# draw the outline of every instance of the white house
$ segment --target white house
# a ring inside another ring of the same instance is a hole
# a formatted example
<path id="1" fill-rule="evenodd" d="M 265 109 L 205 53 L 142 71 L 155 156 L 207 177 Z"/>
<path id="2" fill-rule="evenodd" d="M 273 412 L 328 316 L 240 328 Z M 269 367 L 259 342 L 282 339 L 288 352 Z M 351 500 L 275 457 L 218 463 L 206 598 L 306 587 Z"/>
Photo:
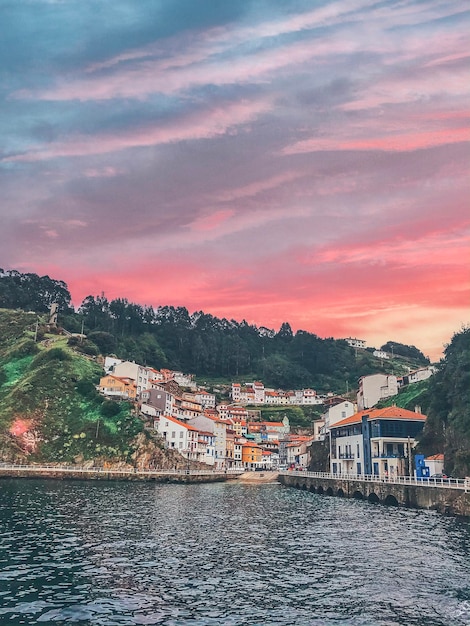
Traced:
<path id="1" fill-rule="evenodd" d="M 349 337 L 344 340 L 352 347 L 355 348 L 360 348 L 365 349 L 366 347 L 366 341 L 361 339 L 353 338 Z"/>
<path id="2" fill-rule="evenodd" d="M 186 387 L 196 389 L 197 386 L 194 380 L 194 376 L 191 374 L 185 374 L 179 371 L 173 371 L 173 380 L 178 383 L 182 387 Z"/>
<path id="3" fill-rule="evenodd" d="M 444 470 L 444 454 L 436 454 L 425 458 L 425 466 L 429 468 L 429 475 L 432 476 L 436 474 L 443 474 Z"/>
<path id="4" fill-rule="evenodd" d="M 187 459 L 198 460 L 198 437 L 199 433 L 197 428 L 191 425 L 184 423 L 177 419 L 166 415 L 163 415 L 155 420 L 154 425 L 156 429 L 162 436 L 165 440 L 168 448 L 175 449 Z"/>
<path id="5" fill-rule="evenodd" d="M 152 373 L 152 368 L 142 366 L 134 362 L 126 361 L 122 361 L 114 366 L 113 371 L 114 374 L 119 377 L 125 377 L 133 379 L 135 382 L 137 390 L 137 394 L 139 395 L 141 391 L 149 387 L 149 378 L 151 381 Z"/>
<path id="6" fill-rule="evenodd" d="M 403 386 L 420 382 L 429 378 L 436 372 L 436 368 L 432 366 L 428 366 L 410 372 L 402 377 L 399 381 L 399 385 Z"/>
<path id="7" fill-rule="evenodd" d="M 381 359 L 389 359 L 390 357 L 389 353 L 383 350 L 374 350 L 373 353 L 374 356 Z"/>
<path id="8" fill-rule="evenodd" d="M 188 424 L 196 428 L 201 431 L 212 433 L 215 437 L 215 457 L 214 459 L 216 468 L 220 468 L 225 467 L 226 453 L 227 442 L 226 441 L 226 435 L 227 425 L 225 421 L 218 419 L 209 417 L 205 415 L 200 415 L 188 421 Z"/>
<path id="9" fill-rule="evenodd" d="M 348 400 L 344 400 L 344 401 L 337 404 L 329 407 L 327 411 L 324 415 L 325 425 L 325 430 L 328 431 L 334 425 L 338 422 L 351 416 L 356 412 L 356 405 Z"/>
<path id="10" fill-rule="evenodd" d="M 141 405 L 140 409 L 142 413 L 151 416 L 155 416 L 157 417 L 164 414 L 174 416 L 175 397 L 173 395 L 161 388 L 155 386 L 155 388 L 143 390 L 140 395 Z"/>
<path id="11" fill-rule="evenodd" d="M 362 377 L 359 381 L 359 389 L 357 395 L 357 405 L 359 411 L 375 406 L 381 400 L 398 394 L 398 381 L 395 375 L 379 373 Z"/>
<path id="12" fill-rule="evenodd" d="M 194 395 L 197 402 L 201 405 L 203 409 L 210 408 L 215 408 L 216 400 L 216 396 L 204 390 L 198 390 Z"/>
<path id="13" fill-rule="evenodd" d="M 113 371 L 115 366 L 120 363 L 122 362 L 122 360 L 112 357 L 106 356 L 105 358 L 104 367 L 105 373 L 109 373 Z"/>

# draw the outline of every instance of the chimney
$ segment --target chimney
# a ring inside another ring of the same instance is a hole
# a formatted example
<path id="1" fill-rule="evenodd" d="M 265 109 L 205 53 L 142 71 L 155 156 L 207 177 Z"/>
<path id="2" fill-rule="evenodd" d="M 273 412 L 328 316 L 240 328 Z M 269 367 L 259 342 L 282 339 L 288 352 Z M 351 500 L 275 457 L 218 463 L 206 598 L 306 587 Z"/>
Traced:
<path id="1" fill-rule="evenodd" d="M 417 413 L 421 414 L 421 406 L 419 405 L 415 405 L 415 413 Z"/>

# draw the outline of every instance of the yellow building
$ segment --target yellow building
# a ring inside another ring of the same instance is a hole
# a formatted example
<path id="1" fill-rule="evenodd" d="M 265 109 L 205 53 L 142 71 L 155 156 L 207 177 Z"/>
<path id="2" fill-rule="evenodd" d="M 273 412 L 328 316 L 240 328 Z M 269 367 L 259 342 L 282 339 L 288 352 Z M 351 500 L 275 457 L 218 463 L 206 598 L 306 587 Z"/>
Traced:
<path id="1" fill-rule="evenodd" d="M 108 374 L 100 379 L 99 390 L 103 395 L 114 398 L 134 400 L 136 397 L 137 391 L 134 379 L 118 377 L 112 374 Z"/>

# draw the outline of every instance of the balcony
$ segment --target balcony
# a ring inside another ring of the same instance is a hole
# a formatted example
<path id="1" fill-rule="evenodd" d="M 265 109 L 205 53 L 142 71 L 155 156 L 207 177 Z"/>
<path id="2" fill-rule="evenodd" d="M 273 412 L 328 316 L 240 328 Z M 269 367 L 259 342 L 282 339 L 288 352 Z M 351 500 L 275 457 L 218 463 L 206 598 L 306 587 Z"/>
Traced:
<path id="1" fill-rule="evenodd" d="M 339 459 L 348 460 L 354 460 L 355 456 L 353 453 L 347 452 L 343 452 L 345 453 L 340 453 L 338 456 Z"/>
<path id="2" fill-rule="evenodd" d="M 389 458 L 406 458 L 404 454 L 382 452 L 384 453 L 373 453 L 371 457 L 375 459 L 380 458 L 386 459 Z"/>

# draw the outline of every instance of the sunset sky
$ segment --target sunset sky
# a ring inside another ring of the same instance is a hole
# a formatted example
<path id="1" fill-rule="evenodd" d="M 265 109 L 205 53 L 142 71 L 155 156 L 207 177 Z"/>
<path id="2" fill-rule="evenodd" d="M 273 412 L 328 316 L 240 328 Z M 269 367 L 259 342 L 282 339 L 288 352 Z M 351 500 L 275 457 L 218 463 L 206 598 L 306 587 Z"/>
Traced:
<path id="1" fill-rule="evenodd" d="M 76 306 L 89 294 L 122 297 L 141 304 L 182 306 L 277 329 L 283 321 L 323 337 L 360 337 L 377 348 L 389 339 L 417 346 L 433 359 L 439 359 L 444 344 L 470 319 L 469 170 L 470 10 L 462 0 L 338 0 L 3 0 L 0 5 L 1 105 L 0 183 L 1 187 L 0 267 L 44 274 L 67 282 Z"/>

